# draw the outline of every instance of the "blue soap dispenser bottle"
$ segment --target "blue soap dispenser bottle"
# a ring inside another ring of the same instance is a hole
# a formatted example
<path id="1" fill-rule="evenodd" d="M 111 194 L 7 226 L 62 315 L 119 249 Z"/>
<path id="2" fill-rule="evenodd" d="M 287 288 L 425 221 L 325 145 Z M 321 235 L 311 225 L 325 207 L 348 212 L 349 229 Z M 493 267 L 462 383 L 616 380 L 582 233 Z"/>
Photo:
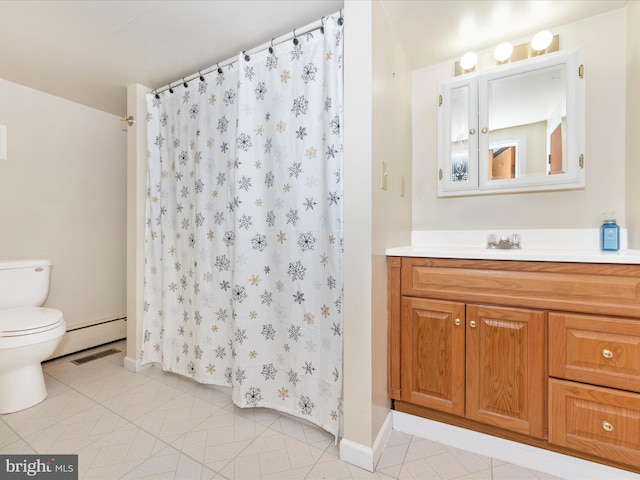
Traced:
<path id="1" fill-rule="evenodd" d="M 603 223 L 600 228 L 600 245 L 602 251 L 607 252 L 618 251 L 620 247 L 620 231 L 619 227 L 616 223 L 615 212 L 606 212 Z"/>

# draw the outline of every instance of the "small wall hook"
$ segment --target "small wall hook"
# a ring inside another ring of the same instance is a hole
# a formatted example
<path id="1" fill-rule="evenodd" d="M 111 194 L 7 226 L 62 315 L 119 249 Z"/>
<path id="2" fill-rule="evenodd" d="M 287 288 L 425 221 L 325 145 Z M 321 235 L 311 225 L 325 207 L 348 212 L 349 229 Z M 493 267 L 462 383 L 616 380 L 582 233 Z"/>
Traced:
<path id="1" fill-rule="evenodd" d="M 133 126 L 135 122 L 134 116 L 130 115 L 127 117 L 120 118 L 121 123 L 122 122 L 126 122 L 128 126 Z"/>

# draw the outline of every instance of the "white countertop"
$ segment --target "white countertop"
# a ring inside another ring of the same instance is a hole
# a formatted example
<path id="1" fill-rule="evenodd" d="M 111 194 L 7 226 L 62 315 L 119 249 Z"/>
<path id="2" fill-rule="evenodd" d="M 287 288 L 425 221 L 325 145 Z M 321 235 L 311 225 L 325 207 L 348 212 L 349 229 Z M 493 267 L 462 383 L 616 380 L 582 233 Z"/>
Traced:
<path id="1" fill-rule="evenodd" d="M 494 260 L 541 261 L 591 263 L 640 264 L 640 250 L 623 250 L 616 252 L 602 252 L 595 250 L 533 249 L 535 248 L 515 250 L 490 249 L 478 247 L 416 246 L 406 246 L 387 249 L 385 255 L 390 256 L 467 259 Z"/>
<path id="2" fill-rule="evenodd" d="M 603 252 L 599 250 L 599 229 L 573 229 L 571 230 L 515 230 L 511 232 L 499 231 L 420 231 L 412 233 L 412 245 L 390 248 L 385 251 L 387 256 L 492 260 L 541 261 L 560 262 L 634 264 L 640 264 L 640 251 L 624 248 L 616 252 Z M 522 249 L 486 249 L 486 239 L 489 234 L 505 235 L 518 234 L 521 240 Z M 626 230 L 621 230 L 621 247 L 627 247 Z"/>

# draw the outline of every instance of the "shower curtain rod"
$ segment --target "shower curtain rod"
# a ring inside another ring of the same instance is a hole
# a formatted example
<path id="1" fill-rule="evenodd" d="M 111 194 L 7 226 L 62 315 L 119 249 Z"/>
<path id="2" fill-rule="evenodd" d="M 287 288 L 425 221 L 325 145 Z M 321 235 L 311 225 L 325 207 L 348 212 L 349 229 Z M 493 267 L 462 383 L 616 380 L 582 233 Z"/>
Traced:
<path id="1" fill-rule="evenodd" d="M 342 22 L 344 17 L 342 8 L 341 10 L 332 14 L 322 17 L 322 18 L 303 27 L 295 29 L 291 32 L 276 38 L 274 37 L 271 41 L 263 43 L 257 47 L 242 52 L 246 57 L 264 50 L 275 45 L 279 44 L 306 34 L 323 27 L 325 17 L 339 15 L 339 22 Z M 215 70 L 221 71 L 223 67 L 230 65 L 237 61 L 237 55 L 226 60 L 187 76 L 178 81 L 172 82 L 165 86 L 151 91 L 156 95 L 179 85 L 182 84 L 186 87 L 188 82 L 192 80 L 200 77 Z"/>

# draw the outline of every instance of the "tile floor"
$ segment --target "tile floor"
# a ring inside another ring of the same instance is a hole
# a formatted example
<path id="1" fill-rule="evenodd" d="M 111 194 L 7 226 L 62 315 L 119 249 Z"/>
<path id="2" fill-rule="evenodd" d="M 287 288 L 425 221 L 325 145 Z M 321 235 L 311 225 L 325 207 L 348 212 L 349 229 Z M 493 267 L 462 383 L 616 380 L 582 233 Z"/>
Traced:
<path id="1" fill-rule="evenodd" d="M 36 453 L 79 454 L 79 479 L 166 479 L 187 480 L 210 479 L 446 479 L 496 480 L 501 479 L 551 479 L 555 477 L 394 431 L 382 455 L 376 472 L 372 473 L 341 461 L 332 436 L 310 424 L 264 409 L 239 409 L 232 404 L 227 393 L 153 367 L 135 374 L 122 368 L 126 343 L 123 341 L 47 362 L 44 367 L 49 394 L 47 399 L 34 407 L 12 414 L 0 415 L 0 453 L 31 454 Z M 72 359 L 115 347 L 123 352 L 78 365 L 71 363 Z"/>

